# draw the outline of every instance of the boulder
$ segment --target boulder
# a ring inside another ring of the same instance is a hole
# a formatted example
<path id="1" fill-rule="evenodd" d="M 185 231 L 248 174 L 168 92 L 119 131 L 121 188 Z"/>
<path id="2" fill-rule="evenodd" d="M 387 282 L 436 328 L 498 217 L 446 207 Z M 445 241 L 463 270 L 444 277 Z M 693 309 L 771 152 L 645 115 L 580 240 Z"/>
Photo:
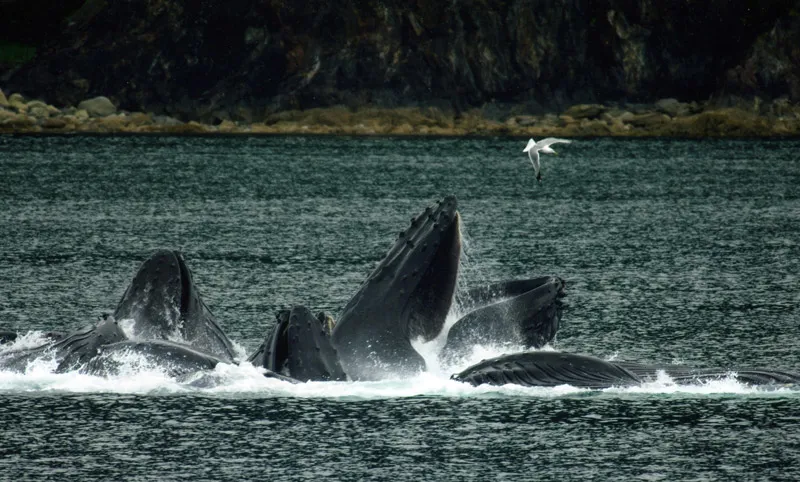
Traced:
<path id="1" fill-rule="evenodd" d="M 67 121 L 62 118 L 47 118 L 41 124 L 43 128 L 48 129 L 64 129 L 67 125 Z"/>
<path id="2" fill-rule="evenodd" d="M 43 119 L 54 116 L 56 116 L 61 113 L 58 109 L 39 100 L 35 100 L 27 103 L 26 109 L 29 114 L 38 119 Z"/>
<path id="3" fill-rule="evenodd" d="M 14 119 L 19 115 L 15 113 L 14 112 L 2 109 L 0 109 L 0 125 L 4 125 L 6 123 L 11 121 L 11 119 Z"/>
<path id="4" fill-rule="evenodd" d="M 7 98 L 3 92 L 1 88 L 0 91 L 0 107 L 4 107 L 5 108 L 9 107 L 9 102 Z"/>
<path id="5" fill-rule="evenodd" d="M 106 97 L 102 96 L 100 96 L 83 101 L 78 104 L 78 109 L 84 110 L 92 117 L 103 117 L 115 114 L 117 109 L 111 101 Z"/>
<path id="6" fill-rule="evenodd" d="M 678 99 L 670 98 L 658 100 L 655 104 L 656 110 L 672 117 L 677 117 L 689 115 L 691 111 L 689 104 L 679 102 Z"/>
<path id="7" fill-rule="evenodd" d="M 587 119 L 594 119 L 600 117 L 607 109 L 605 106 L 597 104 L 579 104 L 571 106 L 563 114 L 576 120 Z"/>
<path id="8" fill-rule="evenodd" d="M 173 117 L 162 115 L 153 115 L 153 121 L 156 125 L 163 126 L 178 126 L 183 125 L 183 122 Z"/>
<path id="9" fill-rule="evenodd" d="M 576 124 L 577 120 L 571 116 L 565 114 L 561 114 L 563 115 L 558 116 L 558 124 L 556 124 L 560 127 L 564 127 L 568 126 L 572 124 Z"/>
<path id="10" fill-rule="evenodd" d="M 8 99 L 9 106 L 15 109 L 19 112 L 24 112 L 27 107 L 23 96 L 17 93 L 13 93 Z"/>
<path id="11" fill-rule="evenodd" d="M 624 122 L 638 128 L 651 128 L 662 125 L 670 120 L 668 116 L 658 112 L 650 112 L 652 113 L 636 114 L 624 120 Z"/>
<path id="12" fill-rule="evenodd" d="M 32 129 L 37 125 L 36 120 L 32 117 L 24 113 L 15 113 L 11 111 L 0 110 L 0 129 L 14 131 L 23 130 L 23 131 Z"/>
<path id="13" fill-rule="evenodd" d="M 533 116 L 525 115 L 518 115 L 520 116 L 511 117 L 507 122 L 508 125 L 512 126 L 527 127 L 532 126 L 537 124 L 537 118 Z"/>

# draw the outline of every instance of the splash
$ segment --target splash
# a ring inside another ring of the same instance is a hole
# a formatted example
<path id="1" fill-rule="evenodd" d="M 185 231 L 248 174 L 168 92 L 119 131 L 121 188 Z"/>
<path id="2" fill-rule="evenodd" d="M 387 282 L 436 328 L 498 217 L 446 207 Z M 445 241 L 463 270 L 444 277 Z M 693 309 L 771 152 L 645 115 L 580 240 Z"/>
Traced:
<path id="1" fill-rule="evenodd" d="M 426 372 L 407 379 L 393 379 L 371 382 L 311 382 L 295 384 L 265 377 L 262 369 L 245 362 L 238 365 L 221 363 L 212 371 L 180 379 L 170 378 L 164 374 L 164 370 L 141 360 L 129 360 L 129 365 L 117 375 L 110 377 L 101 377 L 84 374 L 77 371 L 60 374 L 53 373 L 54 367 L 44 363 L 31 368 L 24 373 L 0 372 L 0 393 L 110 393 L 152 395 L 175 394 L 195 394 L 228 398 L 274 397 L 301 398 L 320 398 L 347 401 L 417 397 L 474 398 L 550 398 L 580 396 L 640 397 L 669 395 L 695 397 L 722 395 L 753 396 L 774 395 L 800 395 L 800 390 L 787 388 L 756 388 L 737 382 L 732 376 L 695 385 L 678 385 L 663 373 L 656 381 L 639 386 L 598 390 L 583 389 L 565 385 L 556 387 L 488 386 L 473 387 L 450 379 L 448 374 Z"/>
<path id="2" fill-rule="evenodd" d="M 474 387 L 450 379 L 450 375 L 484 359 L 520 351 L 520 346 L 477 346 L 451 366 L 442 366 L 437 357 L 443 341 L 438 338 L 428 343 L 415 343 L 415 348 L 425 359 L 429 371 L 407 378 L 399 378 L 370 382 L 323 382 L 291 383 L 264 376 L 264 369 L 244 361 L 237 364 L 219 363 L 214 370 L 176 378 L 168 376 L 169 368 L 155 363 L 142 354 L 123 352 L 114 354 L 117 367 L 113 376 L 103 377 L 86 374 L 78 370 L 66 373 L 56 373 L 57 364 L 49 353 L 31 361 L 23 372 L 0 371 L 0 393 L 113 393 L 151 395 L 174 394 L 194 394 L 232 398 L 273 397 L 304 398 L 320 398 L 345 401 L 418 397 L 473 398 L 549 398 L 581 396 L 640 397 L 665 395 L 691 397 L 727 395 L 744 396 L 800 395 L 800 387 L 754 387 L 738 382 L 733 372 L 724 378 L 691 385 L 678 385 L 665 373 L 661 372 L 656 380 L 639 386 L 592 390 L 566 386 L 549 387 L 487 386 Z M 38 346 L 48 340 L 42 332 L 31 332 L 4 346 L 0 354 Z M 554 350 L 549 345 L 543 350 Z"/>
<path id="3" fill-rule="evenodd" d="M 46 334 L 41 331 L 30 331 L 18 337 L 12 343 L 0 344 L 0 355 L 4 354 L 38 347 L 46 344 L 49 340 Z"/>

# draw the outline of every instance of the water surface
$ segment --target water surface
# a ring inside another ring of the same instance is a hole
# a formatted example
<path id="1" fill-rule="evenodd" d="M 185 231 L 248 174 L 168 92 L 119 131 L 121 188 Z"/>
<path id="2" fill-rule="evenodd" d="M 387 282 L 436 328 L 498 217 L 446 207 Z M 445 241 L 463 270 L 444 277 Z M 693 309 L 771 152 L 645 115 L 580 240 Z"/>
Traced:
<path id="1" fill-rule="evenodd" d="M 74 329 L 113 309 L 140 263 L 157 247 L 182 250 L 206 301 L 229 336 L 248 353 L 260 343 L 277 309 L 298 303 L 337 314 L 413 215 L 445 194 L 457 194 L 467 242 L 462 285 L 555 273 L 567 279 L 569 293 L 563 328 L 552 348 L 610 358 L 716 366 L 749 365 L 800 369 L 800 186 L 799 140 L 580 140 L 543 159 L 543 183 L 537 184 L 522 149 L 526 140 L 509 138 L 447 139 L 312 137 L 0 137 L 0 328 L 19 332 Z M 758 390 L 725 379 L 705 386 L 677 388 L 666 379 L 644 387 L 593 392 L 572 389 L 472 388 L 448 380 L 447 368 L 411 380 L 290 386 L 261 377 L 253 367 L 220 367 L 218 387 L 194 390 L 147 369 L 109 380 L 72 373 L 55 376 L 44 363 L 25 374 L 0 373 L 0 478 L 19 480 L 200 479 L 274 480 L 369 479 L 399 480 L 502 479 L 794 480 L 800 477 L 800 389 Z M 477 347 L 474 359 L 501 353 L 500 347 Z"/>

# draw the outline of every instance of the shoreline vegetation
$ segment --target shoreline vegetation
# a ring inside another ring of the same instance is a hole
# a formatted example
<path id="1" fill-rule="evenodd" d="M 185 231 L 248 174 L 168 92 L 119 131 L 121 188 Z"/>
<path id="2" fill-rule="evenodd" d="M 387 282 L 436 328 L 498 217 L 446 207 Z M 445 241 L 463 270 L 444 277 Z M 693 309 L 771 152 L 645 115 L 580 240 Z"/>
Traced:
<path id="1" fill-rule="evenodd" d="M 392 108 L 335 106 L 273 113 L 253 122 L 222 121 L 215 125 L 191 121 L 185 122 L 169 116 L 119 110 L 107 97 L 97 97 L 85 100 L 76 106 L 56 107 L 36 99 L 27 99 L 16 93 L 6 96 L 0 89 L 0 134 L 102 134 L 131 133 L 176 135 L 181 134 L 336 134 L 341 135 L 484 136 L 641 137 L 787 137 L 800 136 L 800 106 L 784 98 L 768 101 L 757 98 L 732 100 L 723 105 L 717 102 L 686 103 L 673 99 L 662 99 L 652 104 L 580 104 L 571 106 L 562 112 L 536 115 L 510 113 L 503 115 L 482 109 L 466 110 L 459 115 L 432 107 L 404 107 Z"/>

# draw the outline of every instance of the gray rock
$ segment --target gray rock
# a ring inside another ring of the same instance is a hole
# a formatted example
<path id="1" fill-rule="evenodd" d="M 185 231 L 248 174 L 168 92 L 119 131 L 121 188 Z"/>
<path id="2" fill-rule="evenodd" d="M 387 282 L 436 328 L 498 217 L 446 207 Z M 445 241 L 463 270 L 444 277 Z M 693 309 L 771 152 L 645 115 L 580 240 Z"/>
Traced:
<path id="1" fill-rule="evenodd" d="M 161 115 L 153 115 L 153 121 L 156 125 L 165 126 L 174 126 L 181 125 L 184 123 L 179 120 L 169 116 Z"/>
<path id="2" fill-rule="evenodd" d="M 43 120 L 42 124 L 41 124 L 43 128 L 48 129 L 61 129 L 67 126 L 67 122 L 62 118 L 48 118 Z"/>
<path id="3" fill-rule="evenodd" d="M 769 107 L 771 115 L 778 117 L 783 117 L 791 114 L 792 110 L 791 103 L 787 97 L 781 97 L 781 98 L 774 100 Z"/>
<path id="4" fill-rule="evenodd" d="M 659 99 L 655 104 L 656 110 L 672 117 L 678 117 L 688 115 L 691 111 L 689 104 L 682 103 L 673 98 Z"/>
<path id="5" fill-rule="evenodd" d="M 624 122 L 633 126 L 641 128 L 648 128 L 660 125 L 670 121 L 670 117 L 658 112 L 652 112 L 650 113 L 637 114 L 625 120 Z"/>
<path id="6" fill-rule="evenodd" d="M 537 118 L 533 116 L 523 115 L 512 118 L 514 124 L 521 127 L 527 127 L 532 126 L 537 124 Z"/>
<path id="7" fill-rule="evenodd" d="M 108 98 L 103 96 L 99 96 L 94 98 L 82 101 L 78 106 L 78 109 L 84 110 L 92 117 L 104 117 L 116 113 L 116 108 Z"/>
<path id="8" fill-rule="evenodd" d="M 623 122 L 626 122 L 635 117 L 635 114 L 629 111 L 623 111 L 616 117 Z"/>
<path id="9" fill-rule="evenodd" d="M 563 114 L 576 120 L 585 119 L 594 119 L 600 117 L 607 109 L 605 106 L 597 104 L 577 104 L 567 109 Z"/>
<path id="10" fill-rule="evenodd" d="M 633 103 L 629 103 L 624 105 L 624 109 L 634 114 L 644 114 L 652 112 L 653 106 L 649 104 Z"/>
<path id="11" fill-rule="evenodd" d="M 11 111 L 0 110 L 0 126 L 12 129 L 27 129 L 37 125 L 36 119 L 24 113 L 15 113 Z"/>
<path id="12" fill-rule="evenodd" d="M 27 108 L 24 97 L 18 93 L 14 93 L 9 96 L 8 101 L 10 107 L 15 109 L 19 112 L 24 112 Z"/>
<path id="13" fill-rule="evenodd" d="M 45 119 L 49 117 L 49 112 L 45 107 L 36 105 L 38 106 L 29 107 L 27 113 L 37 119 Z"/>
<path id="14" fill-rule="evenodd" d="M 54 116 L 59 115 L 60 111 L 56 108 L 41 101 L 37 100 L 34 100 L 27 103 L 27 112 L 34 117 L 38 119 L 43 119 Z"/>

